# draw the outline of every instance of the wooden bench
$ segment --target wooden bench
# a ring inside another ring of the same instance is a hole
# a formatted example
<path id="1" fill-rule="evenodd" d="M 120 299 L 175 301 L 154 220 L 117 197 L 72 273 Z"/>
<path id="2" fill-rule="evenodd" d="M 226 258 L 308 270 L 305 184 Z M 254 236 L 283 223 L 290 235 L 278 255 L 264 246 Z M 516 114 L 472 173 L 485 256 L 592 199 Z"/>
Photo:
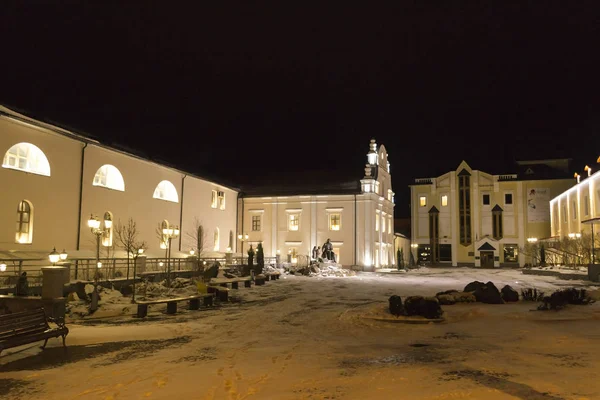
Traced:
<path id="1" fill-rule="evenodd" d="M 275 280 L 279 279 L 280 275 L 280 273 L 278 272 L 273 272 L 269 273 L 265 273 L 264 275 L 266 276 L 266 280 Z"/>
<path id="2" fill-rule="evenodd" d="M 227 287 L 212 285 L 212 284 L 207 286 L 207 292 L 210 294 L 216 295 L 216 297 L 220 300 L 218 301 L 227 302 L 228 300 L 228 294 L 229 290 Z"/>
<path id="3" fill-rule="evenodd" d="M 267 278 L 266 277 L 264 274 L 258 274 L 260 275 L 256 275 L 254 279 L 255 285 L 260 286 L 260 285 L 264 285 Z"/>
<path id="4" fill-rule="evenodd" d="M 209 281 L 212 286 L 217 285 L 223 287 L 227 287 L 228 284 L 231 284 L 231 289 L 239 289 L 239 283 L 242 282 L 244 283 L 244 287 L 251 287 L 251 283 L 252 281 L 251 277 L 239 277 L 237 278 L 213 278 Z"/>
<path id="5" fill-rule="evenodd" d="M 137 311 L 137 317 L 142 318 L 146 317 L 148 312 L 148 306 L 156 304 L 167 304 L 166 314 L 175 314 L 177 311 L 177 303 L 183 301 L 188 301 L 188 308 L 191 310 L 198 310 L 200 307 L 200 299 L 203 299 L 204 306 L 212 306 L 214 294 L 207 293 L 205 294 L 201 294 L 182 297 L 141 301 L 135 301 L 138 306 Z"/>
<path id="6" fill-rule="evenodd" d="M 40 347 L 44 350 L 49 338 L 62 337 L 63 345 L 66 349 L 65 339 L 69 331 L 65 325 L 63 320 L 56 320 L 47 316 L 43 308 L 29 310 L 8 314 L 0 315 L 0 353 L 5 349 L 39 341 L 44 340 L 44 344 Z M 52 322 L 56 324 L 57 328 L 51 328 L 47 322 Z"/>

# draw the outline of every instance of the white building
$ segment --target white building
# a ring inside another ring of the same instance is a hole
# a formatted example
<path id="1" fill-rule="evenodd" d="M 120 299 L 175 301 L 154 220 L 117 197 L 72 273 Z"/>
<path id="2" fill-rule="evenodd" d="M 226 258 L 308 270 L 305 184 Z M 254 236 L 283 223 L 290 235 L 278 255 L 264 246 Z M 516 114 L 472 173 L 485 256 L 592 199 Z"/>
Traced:
<path id="1" fill-rule="evenodd" d="M 92 215 L 101 220 L 111 220 L 113 225 L 102 238 L 103 255 L 111 248 L 115 257 L 125 256 L 115 241 L 114 228 L 120 222 L 125 223 L 131 218 L 136 222 L 140 240 L 146 241 L 148 257 L 164 257 L 166 242 L 159 232 L 163 227 L 179 227 L 180 237 L 171 241 L 171 257 L 183 257 L 197 247 L 193 237 L 199 223 L 204 227 L 206 256 L 224 256 L 226 252 L 245 253 L 238 235 L 248 234 L 248 242 L 255 245 L 262 240 L 266 257 L 308 256 L 314 246 L 321 246 L 329 237 L 333 243 L 339 264 L 367 269 L 394 264 L 393 195 L 387 150 L 371 140 L 364 177 L 351 187 L 337 191 L 321 192 L 312 190 L 290 194 L 270 193 L 250 194 L 240 197 L 238 189 L 161 164 L 19 113 L 0 105 L 0 147 L 3 157 L 0 179 L 3 192 L 0 202 L 0 260 L 35 254 L 48 254 L 55 246 L 58 251 L 65 249 L 72 258 L 90 256 L 96 248 L 95 236 L 90 232 L 88 221 Z"/>
<path id="2" fill-rule="evenodd" d="M 600 170 L 593 173 L 592 168 L 586 165 L 583 175 L 575 174 L 576 184 L 556 196 L 550 202 L 551 222 L 551 233 L 553 238 L 573 237 L 575 235 L 584 233 L 591 234 L 593 225 L 595 225 L 593 234 L 598 235 L 598 225 L 600 222 Z"/>
<path id="3" fill-rule="evenodd" d="M 411 237 L 415 260 L 422 262 L 460 266 L 492 267 L 524 265 L 527 261 L 521 251 L 528 240 L 550 237 L 550 199 L 574 185 L 573 179 L 568 177 L 569 160 L 518 161 L 519 174 L 494 175 L 473 169 L 463 160 L 457 169 L 437 177 L 416 179 L 411 187 Z"/>
<path id="4" fill-rule="evenodd" d="M 300 257 L 309 257 L 314 246 L 321 247 L 327 239 L 331 239 L 338 262 L 344 266 L 368 271 L 395 264 L 393 223 L 394 197 L 387 151 L 383 145 L 378 146 L 375 140 L 371 140 L 363 179 L 344 187 L 325 188 L 321 190 L 314 187 L 300 188 L 293 184 L 266 192 L 262 189 L 241 195 L 239 201 L 240 212 L 238 218 L 239 234 L 248 235 L 247 243 L 255 246 L 262 241 L 266 257 L 280 254 L 284 262 L 288 256 L 294 262 Z"/>
<path id="5" fill-rule="evenodd" d="M 157 231 L 158 227 L 179 227 L 181 235 L 171 243 L 171 257 L 185 256 L 197 244 L 189 237 L 196 229 L 196 220 L 201 222 L 207 238 L 205 244 L 208 250 L 223 254 L 228 246 L 235 247 L 235 240 L 238 190 L 143 158 L 108 146 L 65 129 L 42 122 L 0 106 L 0 149 L 3 159 L 0 175 L 2 194 L 0 201 L 0 259 L 16 258 L 20 255 L 37 253 L 46 254 L 55 247 L 59 251 L 64 249 L 71 255 L 88 254 L 96 248 L 95 237 L 88 226 L 88 220 L 92 214 L 101 220 L 110 219 L 114 224 L 102 238 L 103 255 L 105 248 L 115 247 L 115 255 L 123 256 L 115 242 L 114 229 L 119 221 L 126 223 L 130 217 L 136 222 L 140 240 L 146 241 L 148 257 L 164 257 L 165 242 Z"/>

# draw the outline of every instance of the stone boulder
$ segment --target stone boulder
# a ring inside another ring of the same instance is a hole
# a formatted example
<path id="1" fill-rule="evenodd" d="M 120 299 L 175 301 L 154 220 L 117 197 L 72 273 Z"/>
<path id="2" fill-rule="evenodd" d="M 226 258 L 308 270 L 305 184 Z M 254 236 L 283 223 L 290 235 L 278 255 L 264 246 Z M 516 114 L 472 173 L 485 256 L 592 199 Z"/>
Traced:
<path id="1" fill-rule="evenodd" d="M 404 308 L 401 297 L 397 295 L 392 295 L 389 299 L 389 310 L 391 314 L 396 316 L 397 317 L 404 314 L 405 311 Z"/>
<path id="2" fill-rule="evenodd" d="M 474 297 L 473 293 L 469 292 L 460 292 L 456 290 L 447 290 L 449 291 L 439 292 L 435 295 L 441 305 L 452 305 L 457 303 L 470 302 L 475 302 L 476 298 Z"/>
<path id="3" fill-rule="evenodd" d="M 405 312 L 407 316 L 422 316 L 428 319 L 436 319 L 441 317 L 443 313 L 439 302 L 436 297 L 411 296 L 406 298 L 404 304 Z"/>
<path id="4" fill-rule="evenodd" d="M 466 285 L 463 291 L 466 292 L 474 292 L 479 288 L 482 286 L 485 286 L 485 283 L 477 281 L 474 281 Z"/>
<path id="5" fill-rule="evenodd" d="M 518 302 L 519 300 L 519 293 L 509 285 L 505 285 L 501 290 L 501 294 L 504 301 L 507 302 Z"/>
<path id="6" fill-rule="evenodd" d="M 489 304 L 504 304 L 504 301 L 500 292 L 494 284 L 490 281 L 485 284 L 477 288 L 473 294 L 478 302 Z"/>
<path id="7" fill-rule="evenodd" d="M 120 292 L 124 297 L 131 296 L 133 293 L 133 289 L 132 285 L 125 285 L 121 287 Z"/>

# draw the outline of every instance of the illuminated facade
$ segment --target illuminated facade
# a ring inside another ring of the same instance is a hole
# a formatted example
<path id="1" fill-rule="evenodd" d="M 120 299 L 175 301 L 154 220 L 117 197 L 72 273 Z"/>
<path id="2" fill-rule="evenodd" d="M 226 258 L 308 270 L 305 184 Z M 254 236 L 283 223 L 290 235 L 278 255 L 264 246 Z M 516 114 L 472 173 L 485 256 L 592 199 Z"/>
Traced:
<path id="1" fill-rule="evenodd" d="M 583 176 L 576 174 L 575 177 L 577 183 L 565 191 L 559 194 L 550 201 L 551 223 L 551 235 L 556 238 L 571 237 L 575 235 L 585 233 L 590 234 L 592 227 L 591 221 L 595 223 L 595 230 L 594 234 L 598 235 L 598 221 L 594 220 L 600 217 L 600 170 L 593 173 L 591 167 L 586 166 Z"/>
<path id="2" fill-rule="evenodd" d="M 413 256 L 417 262 L 457 266 L 494 267 L 524 265 L 525 258 L 521 251 L 528 239 L 533 240 L 550 237 L 550 199 L 574 185 L 573 178 L 568 178 L 568 160 L 518 161 L 519 174 L 493 175 L 473 169 L 464 161 L 454 170 L 435 178 L 416 179 L 415 184 L 411 185 L 411 235 Z"/>
<path id="3" fill-rule="evenodd" d="M 92 214 L 100 219 L 112 219 L 113 227 L 120 221 L 126 223 L 130 217 L 136 222 L 140 240 L 144 240 L 148 245 L 147 255 L 151 257 L 164 257 L 165 242 L 157 233 L 157 227 L 180 227 L 181 236 L 171 242 L 173 257 L 186 255 L 197 244 L 190 237 L 196 226 L 196 220 L 201 221 L 205 234 L 205 247 L 222 255 L 228 246 L 235 246 L 233 239 L 236 228 L 236 208 L 237 190 L 111 147 L 69 131 L 34 119 L 0 106 L 0 149 L 3 155 L 0 177 L 2 184 L 2 195 L 0 199 L 0 258 L 5 258 L 10 251 L 11 256 L 18 256 L 18 252 L 48 252 L 54 247 L 67 250 L 70 256 L 77 256 L 79 250 L 94 250 L 95 242 L 87 223 Z M 122 256 L 112 230 L 102 237 L 102 248 L 113 247 L 115 256 Z"/>
<path id="4" fill-rule="evenodd" d="M 310 255 L 314 246 L 321 247 L 329 237 L 333 244 L 334 252 L 338 257 L 337 261 L 344 266 L 368 271 L 395 264 L 393 215 L 394 207 L 390 168 L 387 151 L 383 145 L 377 145 L 375 140 L 371 140 L 365 168 L 365 176 L 345 189 L 331 188 L 320 191 L 296 189 L 292 188 L 285 193 L 275 190 L 271 193 L 243 194 L 238 201 L 240 211 L 238 215 L 239 234 L 248 235 L 245 245 L 245 251 L 250 243 L 255 247 L 261 241 L 266 256 L 274 256 L 278 253 L 284 262 L 288 257 L 293 261 Z"/>

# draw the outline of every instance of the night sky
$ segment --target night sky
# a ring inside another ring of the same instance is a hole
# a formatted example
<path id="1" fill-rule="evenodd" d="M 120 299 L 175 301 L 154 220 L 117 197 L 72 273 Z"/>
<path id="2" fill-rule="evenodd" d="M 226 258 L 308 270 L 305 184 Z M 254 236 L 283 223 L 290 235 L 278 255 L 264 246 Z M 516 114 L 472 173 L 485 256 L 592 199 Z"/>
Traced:
<path id="1" fill-rule="evenodd" d="M 191 2 L 115 1 L 3 1 L 0 12 L 1 62 L 0 103 L 97 137 L 108 144 L 115 142 L 138 149 L 153 158 L 165 160 L 191 172 L 215 174 L 238 186 L 260 183 L 268 178 L 288 185 L 299 171 L 311 170 L 334 179 L 361 179 L 371 137 L 388 148 L 396 197 L 396 216 L 408 216 L 408 186 L 414 178 L 434 176 L 456 168 L 463 158 L 474 168 L 496 173 L 511 173 L 513 160 L 570 157 L 579 173 L 600 154 L 600 1 L 461 1 L 325 2 L 312 3 L 272 2 L 197 2 Z"/>

